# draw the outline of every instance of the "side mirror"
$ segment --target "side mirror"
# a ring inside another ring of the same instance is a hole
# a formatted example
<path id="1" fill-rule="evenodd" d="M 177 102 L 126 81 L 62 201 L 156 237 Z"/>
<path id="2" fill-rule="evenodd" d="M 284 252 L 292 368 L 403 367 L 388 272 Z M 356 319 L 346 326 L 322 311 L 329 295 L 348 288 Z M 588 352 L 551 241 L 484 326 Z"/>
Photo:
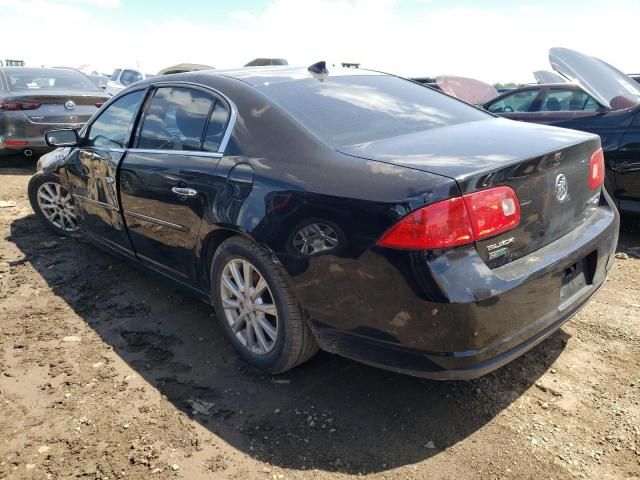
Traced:
<path id="1" fill-rule="evenodd" d="M 74 129 L 57 129 L 55 130 L 50 130 L 45 133 L 45 140 L 47 145 L 55 147 L 74 147 L 79 145 L 79 137 L 78 132 Z"/>

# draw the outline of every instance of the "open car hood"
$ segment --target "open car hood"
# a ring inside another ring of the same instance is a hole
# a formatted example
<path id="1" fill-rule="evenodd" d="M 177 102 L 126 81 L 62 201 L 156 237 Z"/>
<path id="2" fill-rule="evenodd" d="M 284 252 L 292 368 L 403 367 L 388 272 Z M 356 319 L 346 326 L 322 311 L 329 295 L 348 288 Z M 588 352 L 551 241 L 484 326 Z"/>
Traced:
<path id="1" fill-rule="evenodd" d="M 495 87 L 478 80 L 470 78 L 453 76 L 437 76 L 436 81 L 437 85 L 446 93 L 459 99 L 475 105 L 482 105 L 498 96 L 498 92 Z"/>
<path id="2" fill-rule="evenodd" d="M 546 70 L 540 70 L 533 73 L 534 77 L 539 84 L 560 83 L 566 83 L 569 81 L 565 77 L 555 72 Z"/>
<path id="3" fill-rule="evenodd" d="M 549 59 L 553 69 L 581 87 L 604 106 L 615 110 L 619 110 L 632 107 L 640 104 L 640 90 L 637 83 L 625 74 L 603 61 L 569 49 L 556 47 L 549 50 Z"/>

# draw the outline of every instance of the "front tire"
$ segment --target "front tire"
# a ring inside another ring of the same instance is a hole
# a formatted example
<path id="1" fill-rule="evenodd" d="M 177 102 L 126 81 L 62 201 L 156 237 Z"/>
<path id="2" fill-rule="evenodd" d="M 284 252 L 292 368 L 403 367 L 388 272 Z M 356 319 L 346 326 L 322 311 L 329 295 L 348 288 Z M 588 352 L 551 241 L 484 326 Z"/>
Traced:
<path id="1" fill-rule="evenodd" d="M 32 208 L 41 221 L 51 230 L 59 236 L 69 236 L 76 232 L 79 228 L 79 220 L 73 199 L 69 191 L 60 182 L 59 178 L 51 172 L 40 172 L 31 177 L 28 187 L 28 195 Z"/>
<path id="2" fill-rule="evenodd" d="M 306 361 L 317 352 L 318 346 L 309 327 L 281 266 L 277 265 L 266 251 L 243 237 L 236 236 L 227 240 L 218 247 L 212 261 L 210 281 L 213 303 L 217 317 L 227 337 L 245 361 L 255 367 L 273 373 L 282 373 Z"/>

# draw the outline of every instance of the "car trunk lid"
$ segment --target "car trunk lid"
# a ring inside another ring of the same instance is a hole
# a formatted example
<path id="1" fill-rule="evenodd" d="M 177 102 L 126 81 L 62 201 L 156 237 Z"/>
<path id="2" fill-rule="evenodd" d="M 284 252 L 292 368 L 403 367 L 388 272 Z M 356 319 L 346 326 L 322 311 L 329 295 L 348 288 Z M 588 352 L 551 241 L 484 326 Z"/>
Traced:
<path id="1" fill-rule="evenodd" d="M 515 190 L 521 206 L 521 220 L 518 227 L 502 234 L 477 242 L 476 246 L 481 257 L 493 268 L 531 253 L 570 232 L 592 214 L 599 201 L 600 188 L 591 190 L 589 186 L 590 158 L 600 145 L 597 136 L 580 132 L 532 124 L 524 124 L 502 119 L 492 119 L 429 130 L 340 148 L 340 152 L 350 155 L 408 167 L 453 178 L 458 184 L 463 194 L 506 184 Z M 566 194 L 562 194 L 563 186 L 567 187 Z"/>
<path id="2" fill-rule="evenodd" d="M 61 93 L 58 89 L 50 91 L 38 89 L 37 91 L 16 91 L 12 93 L 10 100 L 19 102 L 40 104 L 36 109 L 21 110 L 31 122 L 39 124 L 84 124 L 95 113 L 100 105 L 109 100 L 105 95 L 95 91 Z"/>

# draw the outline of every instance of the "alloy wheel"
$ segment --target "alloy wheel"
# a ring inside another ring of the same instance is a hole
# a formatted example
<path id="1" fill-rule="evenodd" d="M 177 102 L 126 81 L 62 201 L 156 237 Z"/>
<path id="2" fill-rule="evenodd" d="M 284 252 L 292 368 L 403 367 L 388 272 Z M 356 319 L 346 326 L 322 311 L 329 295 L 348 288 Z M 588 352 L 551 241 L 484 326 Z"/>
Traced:
<path id="1" fill-rule="evenodd" d="M 40 209 L 47 220 L 56 227 L 67 232 L 73 232 L 79 229 L 79 224 L 76 211 L 71 194 L 59 183 L 51 182 L 45 182 L 37 189 L 37 201 Z"/>
<path id="2" fill-rule="evenodd" d="M 276 344 L 278 337 L 278 314 L 270 288 L 262 274 L 248 261 L 242 258 L 234 258 L 227 262 L 223 269 L 220 282 L 221 299 L 226 319 L 239 342 L 253 354 L 264 355 L 272 351 Z"/>

